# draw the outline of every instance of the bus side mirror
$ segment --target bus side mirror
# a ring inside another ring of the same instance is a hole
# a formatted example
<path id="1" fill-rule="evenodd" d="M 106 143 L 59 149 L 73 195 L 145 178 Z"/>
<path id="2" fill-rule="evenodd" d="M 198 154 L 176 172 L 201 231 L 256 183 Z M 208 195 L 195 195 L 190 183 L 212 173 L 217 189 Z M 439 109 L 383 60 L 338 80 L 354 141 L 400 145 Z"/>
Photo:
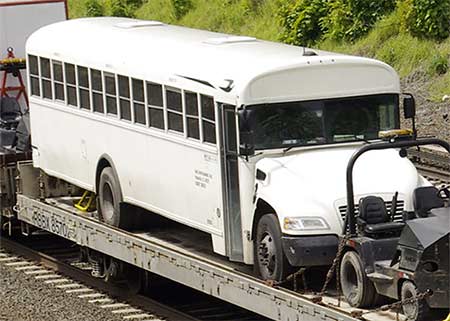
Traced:
<path id="1" fill-rule="evenodd" d="M 243 108 L 238 111 L 239 119 L 240 141 L 240 152 L 239 150 L 241 156 L 247 156 L 245 157 L 251 156 L 255 154 L 254 141 L 254 133 L 252 129 L 253 115 L 252 111 Z"/>
<path id="2" fill-rule="evenodd" d="M 405 97 L 403 101 L 404 109 L 404 118 L 407 119 L 412 119 L 415 117 L 416 113 L 415 99 L 414 98 L 412 95 L 409 95 Z"/>
<path id="3" fill-rule="evenodd" d="M 241 156 L 252 156 L 255 154 L 254 139 L 254 135 L 253 131 L 246 131 L 240 133 L 240 149 L 239 151 Z"/>

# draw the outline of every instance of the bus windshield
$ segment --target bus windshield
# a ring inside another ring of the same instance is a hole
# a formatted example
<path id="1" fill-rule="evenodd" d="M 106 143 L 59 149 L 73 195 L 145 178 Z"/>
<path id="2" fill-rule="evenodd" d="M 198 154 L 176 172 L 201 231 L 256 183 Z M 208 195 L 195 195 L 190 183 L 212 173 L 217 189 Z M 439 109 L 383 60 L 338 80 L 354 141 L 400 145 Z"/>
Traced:
<path id="1" fill-rule="evenodd" d="M 399 128 L 398 95 L 392 94 L 377 95 L 301 102 L 277 103 L 248 106 L 251 116 L 251 128 L 254 134 L 255 150 L 282 148 L 292 146 L 315 145 L 378 139 L 380 131 L 395 129 Z"/>

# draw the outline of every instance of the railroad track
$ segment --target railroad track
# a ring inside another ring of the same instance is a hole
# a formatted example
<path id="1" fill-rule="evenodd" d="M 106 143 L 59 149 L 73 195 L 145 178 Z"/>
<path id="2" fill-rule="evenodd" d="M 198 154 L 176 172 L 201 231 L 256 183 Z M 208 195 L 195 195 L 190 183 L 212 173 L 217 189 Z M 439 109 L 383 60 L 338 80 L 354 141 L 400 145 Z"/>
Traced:
<path id="1" fill-rule="evenodd" d="M 450 158 L 447 154 L 432 150 L 423 149 L 419 150 L 414 149 L 410 149 L 408 152 L 410 158 L 414 163 L 419 172 L 428 179 L 435 185 L 438 187 L 446 186 L 450 186 Z"/>
<path id="2" fill-rule="evenodd" d="M 182 320 L 192 321 L 211 320 L 235 320 L 246 321 L 267 319 L 248 311 L 166 279 L 155 276 L 155 284 L 152 290 L 144 294 L 135 294 L 124 286 L 119 286 L 91 276 L 92 268 L 79 263 L 79 248 L 70 242 L 53 235 L 41 234 L 39 238 L 21 237 L 11 239 L 0 235 L 0 248 L 10 253 L 7 257 L 0 257 L 0 264 L 5 263 L 28 274 L 32 273 L 44 283 L 52 285 L 64 291 L 85 299 L 89 302 L 111 310 L 112 314 L 120 314 L 124 320 L 152 321 L 165 320 L 173 321 Z"/>
<path id="3" fill-rule="evenodd" d="M 126 320 L 139 320 L 143 321 L 150 320 L 154 321 L 161 320 L 184 320 L 197 321 L 200 320 L 142 295 L 130 295 L 128 291 L 122 287 L 116 286 L 93 277 L 86 271 L 64 262 L 77 256 L 73 248 L 63 249 L 54 247 L 50 249 L 55 255 L 49 255 L 44 251 L 40 251 L 22 243 L 2 236 L 0 240 L 1 248 L 12 254 L 1 257 L 0 262 L 19 271 L 32 275 L 46 284 L 51 285 L 67 293 L 76 295 L 80 298 L 86 299 L 89 303 L 98 304 L 103 308 L 110 310 L 112 314 L 119 314 Z"/>

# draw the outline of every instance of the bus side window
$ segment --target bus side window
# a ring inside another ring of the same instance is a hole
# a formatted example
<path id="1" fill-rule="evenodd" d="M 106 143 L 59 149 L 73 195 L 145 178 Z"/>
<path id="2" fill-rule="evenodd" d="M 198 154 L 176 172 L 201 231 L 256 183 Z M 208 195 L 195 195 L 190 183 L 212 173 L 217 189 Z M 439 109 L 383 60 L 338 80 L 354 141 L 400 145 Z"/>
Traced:
<path id="1" fill-rule="evenodd" d="M 53 86 L 55 95 L 55 99 L 61 101 L 65 101 L 64 85 L 63 70 L 62 62 L 53 60 L 52 62 L 53 70 L 53 82 L 54 82 Z"/>
<path id="2" fill-rule="evenodd" d="M 184 132 L 183 123 L 182 100 L 181 92 L 178 89 L 166 87 L 166 98 L 168 117 L 168 129 L 183 133 Z"/>
<path id="3" fill-rule="evenodd" d="M 77 99 L 76 86 L 75 67 L 73 64 L 65 63 L 65 68 L 66 88 L 66 92 L 68 103 L 69 105 L 77 107 L 78 106 Z"/>
<path id="4" fill-rule="evenodd" d="M 144 90 L 144 83 L 142 80 L 134 79 L 133 77 L 132 82 L 133 101 L 134 119 L 135 123 L 146 125 L 145 105 Z"/>
<path id="5" fill-rule="evenodd" d="M 30 77 L 31 91 L 31 95 L 34 96 L 40 96 L 40 92 L 39 73 L 38 58 L 37 56 L 29 55 L 28 57 L 29 71 Z"/>
<path id="6" fill-rule="evenodd" d="M 104 78 L 106 97 L 106 109 L 108 114 L 117 115 L 117 101 L 116 97 L 117 93 L 116 88 L 115 75 L 113 74 L 108 73 L 104 73 Z"/>
<path id="7" fill-rule="evenodd" d="M 213 97 L 208 96 L 204 95 L 201 95 L 201 117 L 202 121 L 203 141 L 212 144 L 216 144 L 215 116 L 215 106 Z"/>
<path id="8" fill-rule="evenodd" d="M 130 90 L 129 77 L 128 77 L 120 75 L 118 76 L 119 86 L 119 91 L 120 113 L 120 118 L 124 120 L 128 120 L 131 121 L 131 111 L 130 94 Z"/>
<path id="9" fill-rule="evenodd" d="M 199 106 L 197 93 L 186 91 L 185 90 L 184 94 L 186 110 L 187 124 L 187 137 L 192 138 L 199 140 L 200 139 L 199 118 L 198 106 Z"/>
<path id="10" fill-rule="evenodd" d="M 90 110 L 90 103 L 89 84 L 88 69 L 85 67 L 77 66 L 78 74 L 79 97 L 80 101 L 80 107 L 83 109 Z"/>
<path id="11" fill-rule="evenodd" d="M 164 129 L 164 115 L 163 100 L 162 85 L 154 83 L 148 82 L 146 83 L 147 89 L 147 95 L 149 122 L 149 126 L 160 129 Z"/>
<path id="12" fill-rule="evenodd" d="M 102 76 L 102 72 L 98 70 L 92 69 L 90 69 L 90 74 L 92 93 L 92 100 L 93 108 L 94 112 L 103 113 L 104 113 L 103 89 Z"/>
<path id="13" fill-rule="evenodd" d="M 41 75 L 43 92 L 43 97 L 49 99 L 53 99 L 52 91 L 51 78 L 51 73 L 50 60 L 46 58 L 40 58 L 41 71 Z"/>

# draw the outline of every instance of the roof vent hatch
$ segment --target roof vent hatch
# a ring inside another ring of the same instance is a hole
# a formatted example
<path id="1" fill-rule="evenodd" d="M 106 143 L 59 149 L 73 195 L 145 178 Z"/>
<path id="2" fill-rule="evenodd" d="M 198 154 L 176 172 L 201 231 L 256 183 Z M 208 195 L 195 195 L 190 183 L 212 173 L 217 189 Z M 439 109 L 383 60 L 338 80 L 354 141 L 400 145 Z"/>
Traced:
<path id="1" fill-rule="evenodd" d="M 115 27 L 121 28 L 124 29 L 131 29 L 135 28 L 148 27 L 161 26 L 165 25 L 161 22 L 159 21 L 128 21 L 126 22 L 121 22 L 116 24 Z"/>
<path id="2" fill-rule="evenodd" d="M 237 43 L 247 43 L 256 42 L 257 39 L 253 37 L 239 36 L 226 36 L 224 37 L 210 38 L 204 41 L 204 43 L 214 45 L 230 44 Z"/>

